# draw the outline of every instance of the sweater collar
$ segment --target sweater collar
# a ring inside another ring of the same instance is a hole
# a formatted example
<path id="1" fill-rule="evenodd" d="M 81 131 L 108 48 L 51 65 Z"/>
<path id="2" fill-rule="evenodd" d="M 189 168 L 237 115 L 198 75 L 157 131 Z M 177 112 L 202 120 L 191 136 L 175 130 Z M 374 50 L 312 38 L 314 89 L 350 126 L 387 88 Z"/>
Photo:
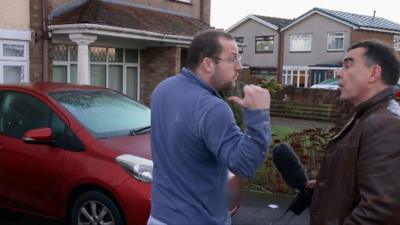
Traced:
<path id="1" fill-rule="evenodd" d="M 207 90 L 212 94 L 213 94 L 218 97 L 222 99 L 221 95 L 219 94 L 217 90 L 208 85 L 206 82 L 201 79 L 192 71 L 184 67 L 182 70 L 181 74 L 186 78 L 196 83 L 202 87 Z"/>

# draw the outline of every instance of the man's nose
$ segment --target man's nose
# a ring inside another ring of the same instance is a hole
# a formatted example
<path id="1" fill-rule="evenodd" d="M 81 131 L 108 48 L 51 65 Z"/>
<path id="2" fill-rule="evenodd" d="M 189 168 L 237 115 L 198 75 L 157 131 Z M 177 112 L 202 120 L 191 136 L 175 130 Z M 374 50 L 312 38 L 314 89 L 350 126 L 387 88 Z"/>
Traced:
<path id="1" fill-rule="evenodd" d="M 338 78 L 341 78 L 342 77 L 343 69 L 339 69 L 337 73 Z"/>
<path id="2" fill-rule="evenodd" d="M 241 62 L 239 62 L 235 64 L 235 69 L 238 70 L 242 70 L 243 68 L 243 66 Z"/>

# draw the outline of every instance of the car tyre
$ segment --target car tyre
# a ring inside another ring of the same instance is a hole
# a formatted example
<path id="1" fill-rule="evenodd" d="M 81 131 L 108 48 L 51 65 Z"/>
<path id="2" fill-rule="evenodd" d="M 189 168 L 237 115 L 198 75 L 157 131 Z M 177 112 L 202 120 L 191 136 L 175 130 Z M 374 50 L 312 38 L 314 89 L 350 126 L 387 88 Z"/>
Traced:
<path id="1" fill-rule="evenodd" d="M 71 225 L 84 225 L 88 224 L 95 225 L 106 224 L 121 225 L 125 225 L 125 223 L 121 212 L 111 198 L 104 194 L 100 192 L 96 191 L 90 191 L 82 194 L 77 198 L 73 205 L 72 210 L 70 214 L 70 219 Z"/>

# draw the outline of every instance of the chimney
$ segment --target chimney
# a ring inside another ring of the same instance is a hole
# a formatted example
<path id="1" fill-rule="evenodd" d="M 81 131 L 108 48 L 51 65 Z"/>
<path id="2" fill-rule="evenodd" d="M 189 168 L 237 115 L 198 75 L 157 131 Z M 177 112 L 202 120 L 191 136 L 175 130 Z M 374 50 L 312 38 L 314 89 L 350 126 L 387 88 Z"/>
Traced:
<path id="1" fill-rule="evenodd" d="M 373 13 L 373 19 L 375 19 L 376 10 L 374 10 Z"/>

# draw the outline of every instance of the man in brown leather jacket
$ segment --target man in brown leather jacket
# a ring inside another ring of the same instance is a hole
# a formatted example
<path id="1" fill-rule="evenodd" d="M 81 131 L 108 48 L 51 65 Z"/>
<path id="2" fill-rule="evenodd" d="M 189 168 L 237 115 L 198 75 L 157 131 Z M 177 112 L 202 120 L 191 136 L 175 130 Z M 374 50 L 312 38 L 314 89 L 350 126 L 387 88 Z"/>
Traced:
<path id="1" fill-rule="evenodd" d="M 312 225 L 351 225 L 355 224 L 366 225 L 372 224 L 381 225 L 387 224 L 393 225 L 400 224 L 400 106 L 393 98 L 394 86 L 399 81 L 400 65 L 399 60 L 392 48 L 375 41 L 364 41 L 351 46 L 348 50 L 343 61 L 343 66 L 338 75 L 340 82 L 340 99 L 349 101 L 354 106 L 355 112 L 351 119 L 336 136 L 332 138 L 324 156 L 316 182 L 310 182 L 309 186 L 315 188 L 312 200 L 310 221 Z"/>

